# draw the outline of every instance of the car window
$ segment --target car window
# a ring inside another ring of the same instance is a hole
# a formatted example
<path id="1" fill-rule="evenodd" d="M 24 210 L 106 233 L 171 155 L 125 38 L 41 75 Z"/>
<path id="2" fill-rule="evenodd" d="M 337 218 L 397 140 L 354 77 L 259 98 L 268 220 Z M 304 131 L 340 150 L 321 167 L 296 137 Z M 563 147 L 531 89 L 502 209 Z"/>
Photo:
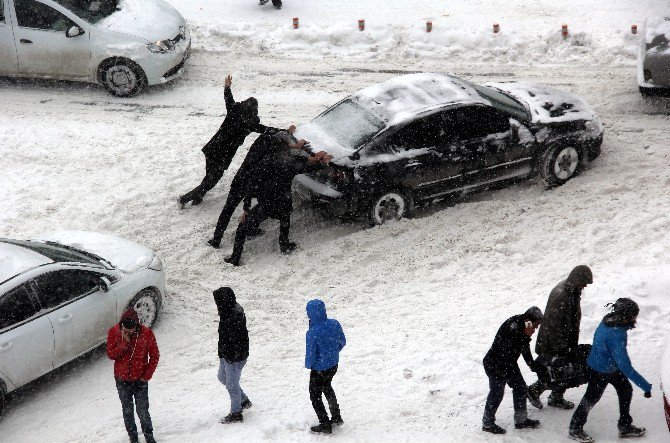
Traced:
<path id="1" fill-rule="evenodd" d="M 455 126 L 456 121 L 452 111 L 442 111 L 413 121 L 397 131 L 391 138 L 390 144 L 394 151 L 398 151 L 427 148 L 432 148 L 447 145 L 455 139 L 456 135 Z"/>
<path id="2" fill-rule="evenodd" d="M 90 264 L 100 265 L 100 261 L 98 260 L 92 255 L 84 251 L 80 251 L 73 248 L 62 245 L 50 243 L 44 243 L 32 241 L 13 240 L 3 239 L 3 242 L 12 244 L 24 247 L 40 254 L 56 262 L 72 262 Z"/>
<path id="3" fill-rule="evenodd" d="M 59 4 L 74 13 L 74 14 L 90 23 L 96 23 L 116 12 L 118 5 L 118 0 L 54 0 Z"/>
<path id="4" fill-rule="evenodd" d="M 510 129 L 509 118 L 495 109 L 482 106 L 469 106 L 457 109 L 458 131 L 458 138 L 463 141 L 485 137 L 492 134 L 502 133 Z"/>
<path id="5" fill-rule="evenodd" d="M 35 279 L 39 299 L 43 309 L 51 309 L 76 299 L 93 292 L 99 288 L 99 277 L 94 273 L 86 271 L 76 270 L 66 270 L 47 273 Z"/>
<path id="6" fill-rule="evenodd" d="M 6 293 L 0 300 L 0 330 L 4 329 L 11 326 L 19 323 L 31 317 L 37 313 L 37 309 L 31 299 L 29 284 L 24 284 Z"/>
<path id="7" fill-rule="evenodd" d="M 43 30 L 64 31 L 75 25 L 70 19 L 58 11 L 46 5 L 35 0 L 15 0 L 15 9 L 18 26 L 27 28 L 31 28 Z"/>
<path id="8" fill-rule="evenodd" d="M 384 123 L 371 113 L 356 103 L 350 100 L 345 100 L 316 118 L 314 121 L 320 128 L 343 147 L 352 151 L 371 140 L 378 132 L 384 128 Z"/>

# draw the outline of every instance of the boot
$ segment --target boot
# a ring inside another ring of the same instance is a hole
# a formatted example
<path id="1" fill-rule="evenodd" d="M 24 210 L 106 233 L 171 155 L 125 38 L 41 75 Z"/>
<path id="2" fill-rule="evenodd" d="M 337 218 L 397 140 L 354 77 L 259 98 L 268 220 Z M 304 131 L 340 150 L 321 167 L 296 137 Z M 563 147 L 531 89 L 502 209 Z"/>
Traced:
<path id="1" fill-rule="evenodd" d="M 280 244 L 280 250 L 282 254 L 289 254 L 296 249 L 297 245 L 296 243 L 292 242 L 288 242 Z"/>
<path id="2" fill-rule="evenodd" d="M 201 197 L 196 197 L 191 200 L 191 204 L 192 206 L 199 205 L 201 202 L 202 204 L 203 198 Z"/>
<path id="3" fill-rule="evenodd" d="M 542 409 L 543 405 L 538 394 L 536 392 L 532 387 L 529 387 L 527 391 L 527 397 L 531 405 L 538 409 Z"/>
<path id="4" fill-rule="evenodd" d="M 209 240 L 208 239 L 207 244 L 208 244 L 215 249 L 219 249 L 220 247 L 220 240 L 218 240 L 213 238 Z"/>
<path id="5" fill-rule="evenodd" d="M 182 210 L 184 209 L 186 204 L 190 201 L 186 196 L 179 196 L 177 200 L 180 210 Z"/>
<path id="6" fill-rule="evenodd" d="M 329 422 L 325 423 L 322 423 L 316 426 L 312 426 L 310 429 L 313 433 L 330 434 L 332 433 L 332 428 L 331 424 Z"/>
<path id="7" fill-rule="evenodd" d="M 630 438 L 639 437 L 643 436 L 646 432 L 646 428 L 639 428 L 631 424 L 626 426 L 619 428 L 619 438 Z"/>
<path id="8" fill-rule="evenodd" d="M 569 430 L 569 438 L 573 440 L 575 440 L 582 443 L 590 443 L 594 442 L 594 439 L 583 431 L 584 430 Z"/>
<path id="9" fill-rule="evenodd" d="M 231 413 L 229 414 L 221 420 L 222 425 L 223 424 L 228 424 L 232 423 L 243 422 L 243 416 L 241 412 L 237 413 Z"/>
<path id="10" fill-rule="evenodd" d="M 550 396 L 549 396 L 548 400 L 548 404 L 549 406 L 563 409 L 573 409 L 575 405 L 574 404 L 573 402 L 568 401 L 563 398 L 557 398 Z"/>
<path id="11" fill-rule="evenodd" d="M 225 262 L 230 264 L 236 267 L 240 266 L 240 263 L 238 258 L 231 256 L 224 259 Z"/>
<path id="12" fill-rule="evenodd" d="M 248 398 L 243 401 L 242 401 L 241 405 L 242 409 L 248 409 L 252 407 L 252 403 Z"/>
<path id="13" fill-rule="evenodd" d="M 147 434 L 149 435 L 145 435 L 145 439 L 146 443 L 156 443 L 156 441 L 152 434 Z"/>
<path id="14" fill-rule="evenodd" d="M 506 430 L 496 424 L 491 425 L 493 426 L 483 426 L 482 429 L 485 432 L 487 432 L 498 435 L 506 434 Z"/>
<path id="15" fill-rule="evenodd" d="M 515 428 L 518 429 L 534 429 L 540 426 L 540 424 L 539 420 L 535 420 L 529 419 L 528 418 L 524 421 L 519 423 L 515 423 Z"/>
<path id="16" fill-rule="evenodd" d="M 336 426 L 338 427 L 343 425 L 344 423 L 342 418 L 340 417 L 342 416 L 336 415 L 338 416 L 333 416 L 330 421 L 332 426 Z"/>

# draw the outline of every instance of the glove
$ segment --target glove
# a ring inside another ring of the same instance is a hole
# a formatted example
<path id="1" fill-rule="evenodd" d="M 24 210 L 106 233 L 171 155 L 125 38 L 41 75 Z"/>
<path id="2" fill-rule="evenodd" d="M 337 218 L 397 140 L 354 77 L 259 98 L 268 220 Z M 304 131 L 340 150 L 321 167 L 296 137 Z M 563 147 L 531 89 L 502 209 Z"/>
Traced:
<path id="1" fill-rule="evenodd" d="M 536 373 L 540 371 L 541 371 L 543 366 L 536 361 L 534 361 L 530 366 L 531 371 Z"/>
<path id="2" fill-rule="evenodd" d="M 644 397 L 647 398 L 651 398 L 652 396 L 651 391 L 648 391 L 644 393 Z"/>

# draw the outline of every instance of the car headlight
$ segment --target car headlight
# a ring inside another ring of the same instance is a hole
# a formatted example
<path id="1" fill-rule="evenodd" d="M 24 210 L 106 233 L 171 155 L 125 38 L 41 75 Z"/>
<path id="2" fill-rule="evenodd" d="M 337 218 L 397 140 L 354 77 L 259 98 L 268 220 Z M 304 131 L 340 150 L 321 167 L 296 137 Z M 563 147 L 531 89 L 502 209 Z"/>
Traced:
<path id="1" fill-rule="evenodd" d="M 175 43 L 171 40 L 164 40 L 162 41 L 158 41 L 148 44 L 147 46 L 150 51 L 156 53 L 163 53 L 175 50 Z"/>
<path id="2" fill-rule="evenodd" d="M 147 266 L 149 270 L 150 269 L 157 271 L 162 271 L 163 269 L 163 264 L 161 260 L 156 253 L 153 258 L 149 265 Z"/>

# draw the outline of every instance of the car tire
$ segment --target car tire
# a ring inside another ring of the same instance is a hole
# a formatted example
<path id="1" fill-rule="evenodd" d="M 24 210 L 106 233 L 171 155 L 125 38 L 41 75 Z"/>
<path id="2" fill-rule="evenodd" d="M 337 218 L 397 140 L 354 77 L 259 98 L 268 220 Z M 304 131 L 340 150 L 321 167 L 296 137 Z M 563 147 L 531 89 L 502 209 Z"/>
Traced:
<path id="1" fill-rule="evenodd" d="M 129 308 L 133 308 L 138 314 L 140 321 L 144 326 L 151 327 L 154 325 L 159 315 L 159 301 L 155 291 L 149 288 L 146 288 L 139 292 L 131 301 L 128 306 Z"/>
<path id="2" fill-rule="evenodd" d="M 100 65 L 98 72 L 98 77 L 101 84 L 113 95 L 119 97 L 130 97 L 136 95 L 147 86 L 147 79 L 145 73 L 139 65 L 131 60 L 123 58 L 115 58 L 107 60 Z"/>
<path id="3" fill-rule="evenodd" d="M 582 150 L 577 147 L 569 145 L 559 145 L 547 149 L 542 156 L 540 160 L 540 171 L 543 178 L 549 186 L 557 186 L 565 183 L 579 173 L 583 157 Z"/>
<path id="4" fill-rule="evenodd" d="M 5 386 L 1 383 L 0 384 L 0 418 L 2 418 L 5 407 L 6 401 L 6 397 L 7 395 Z"/>
<path id="5" fill-rule="evenodd" d="M 396 191 L 389 191 L 381 193 L 371 201 L 368 213 L 369 220 L 372 225 L 381 225 L 391 221 L 396 221 L 408 215 L 411 209 L 411 199 L 407 193 Z"/>

